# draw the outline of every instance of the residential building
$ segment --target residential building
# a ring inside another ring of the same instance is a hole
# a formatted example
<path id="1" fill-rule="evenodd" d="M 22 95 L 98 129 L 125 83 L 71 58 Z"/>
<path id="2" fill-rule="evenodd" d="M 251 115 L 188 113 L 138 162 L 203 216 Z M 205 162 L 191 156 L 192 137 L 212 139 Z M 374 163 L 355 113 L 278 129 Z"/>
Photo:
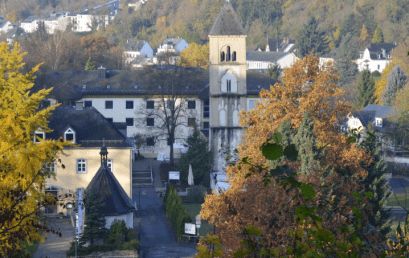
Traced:
<path id="1" fill-rule="evenodd" d="M 271 39 L 267 38 L 267 43 L 265 49 L 266 52 L 282 52 L 291 53 L 295 52 L 295 40 L 290 39 L 285 37 L 286 38 L 280 39 Z"/>
<path id="2" fill-rule="evenodd" d="M 371 72 L 377 71 L 381 73 L 385 68 L 389 61 L 392 59 L 391 52 L 397 45 L 396 43 L 371 43 L 362 51 L 359 52 L 360 56 L 357 62 L 359 72 L 367 69 Z"/>
<path id="3" fill-rule="evenodd" d="M 157 54 L 160 54 L 164 52 L 180 53 L 183 50 L 189 47 L 189 45 L 184 39 L 177 37 L 179 38 L 170 38 L 166 36 L 166 37 L 159 46 L 157 50 Z"/>
<path id="4" fill-rule="evenodd" d="M 58 195 L 63 194 L 70 190 L 74 192 L 80 188 L 85 189 L 94 177 L 101 165 L 100 150 L 104 143 L 109 153 L 107 164 L 128 196 L 132 197 L 132 145 L 126 141 L 126 128 L 121 124 L 110 123 L 106 118 L 93 107 L 88 107 L 84 108 L 82 102 L 78 102 L 77 107 L 57 107 L 49 118 L 49 122 L 48 127 L 54 131 L 45 133 L 39 129 L 35 132 L 35 136 L 44 139 L 63 139 L 79 146 L 73 147 L 66 147 L 63 151 L 65 155 L 61 154 L 53 164 L 46 164 L 48 168 L 56 173 L 56 179 L 50 178 L 46 179 L 46 191 Z M 60 206 L 51 206 L 46 209 L 46 213 L 51 213 L 66 212 L 66 209 Z"/>
<path id="5" fill-rule="evenodd" d="M 279 65 L 282 69 L 290 67 L 296 59 L 294 53 L 284 52 L 277 52 L 255 51 L 247 51 L 246 56 L 247 68 L 251 70 L 256 70 L 260 72 L 264 72 L 275 65 Z"/>
<path id="6" fill-rule="evenodd" d="M 9 30 L 13 28 L 13 24 L 9 21 L 7 20 L 0 20 L 0 33 L 3 34 L 7 33 Z"/>
<path id="7" fill-rule="evenodd" d="M 13 44 L 15 40 L 16 37 L 20 35 L 24 35 L 25 34 L 24 30 L 17 26 L 13 26 L 6 34 L 6 39 L 8 44 Z"/>
<path id="8" fill-rule="evenodd" d="M 38 23 L 43 21 L 43 19 L 39 17 L 35 16 L 30 16 L 23 21 L 22 21 L 20 25 L 21 29 L 23 29 L 25 33 L 34 33 L 37 29 L 38 27 Z"/>
<path id="9" fill-rule="evenodd" d="M 409 152 L 404 147 L 404 139 L 399 139 L 395 133 L 395 124 L 391 121 L 391 117 L 396 112 L 395 108 L 390 106 L 374 105 L 367 105 L 363 110 L 352 112 L 349 116 L 345 127 L 350 131 L 354 129 L 363 133 L 363 140 L 365 137 L 365 133 L 368 128 L 371 128 L 376 131 L 375 135 L 376 135 L 378 143 L 381 143 L 380 148 L 386 162 L 402 164 L 409 167 Z"/>
<path id="10" fill-rule="evenodd" d="M 127 42 L 124 47 L 125 49 L 124 53 L 125 63 L 128 65 L 136 58 L 139 56 L 145 56 L 145 58 L 149 58 L 153 57 L 153 50 L 149 43 L 147 41 L 141 40 L 127 40 Z"/>

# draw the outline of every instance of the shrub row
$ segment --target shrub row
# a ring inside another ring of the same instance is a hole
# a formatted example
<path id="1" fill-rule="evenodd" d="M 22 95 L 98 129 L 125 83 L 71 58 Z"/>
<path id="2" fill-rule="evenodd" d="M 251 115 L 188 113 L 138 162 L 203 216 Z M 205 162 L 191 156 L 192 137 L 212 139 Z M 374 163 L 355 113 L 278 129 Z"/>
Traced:
<path id="1" fill-rule="evenodd" d="M 187 223 L 192 222 L 192 218 L 184 206 L 180 197 L 177 193 L 176 189 L 174 189 L 173 185 L 169 184 L 167 188 L 166 193 L 164 199 L 165 206 L 166 208 L 166 212 L 172 224 L 176 230 L 178 238 L 184 233 L 184 224 Z"/>

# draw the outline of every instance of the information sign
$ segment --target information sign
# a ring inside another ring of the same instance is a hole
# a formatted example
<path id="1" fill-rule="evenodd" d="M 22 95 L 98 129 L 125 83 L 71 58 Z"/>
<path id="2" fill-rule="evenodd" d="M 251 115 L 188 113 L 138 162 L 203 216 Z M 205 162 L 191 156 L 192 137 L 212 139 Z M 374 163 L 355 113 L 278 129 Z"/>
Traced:
<path id="1" fill-rule="evenodd" d="M 176 171 L 169 171 L 169 180 L 180 180 L 180 172 Z"/>
<path id="2" fill-rule="evenodd" d="M 195 235 L 195 224 L 191 223 L 185 223 L 185 233 L 187 234 L 191 234 Z"/>

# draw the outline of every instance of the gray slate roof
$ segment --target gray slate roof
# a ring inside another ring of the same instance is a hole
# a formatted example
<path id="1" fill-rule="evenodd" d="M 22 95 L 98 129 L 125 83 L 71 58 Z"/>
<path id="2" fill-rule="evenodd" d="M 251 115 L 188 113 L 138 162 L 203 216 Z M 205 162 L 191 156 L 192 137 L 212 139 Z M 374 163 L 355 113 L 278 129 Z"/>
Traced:
<path id="1" fill-rule="evenodd" d="M 278 48 L 278 52 L 283 52 L 286 47 L 290 44 L 295 44 L 295 40 L 289 39 L 270 39 L 270 37 L 267 41 L 267 42 L 269 46 L 270 51 L 277 51 L 277 47 Z M 294 48 L 290 49 L 292 50 Z M 287 51 L 290 52 L 292 52 L 291 51 Z"/>
<path id="2" fill-rule="evenodd" d="M 214 23 L 209 35 L 246 35 L 241 22 L 235 12 L 233 7 L 229 1 L 226 1 L 215 22 Z"/>
<path id="3" fill-rule="evenodd" d="M 180 38 L 169 38 L 167 35 L 164 40 L 161 43 L 161 45 L 171 45 L 175 47 L 176 46 L 184 39 Z"/>
<path id="4" fill-rule="evenodd" d="M 169 88 L 171 84 L 171 79 L 175 74 L 170 68 L 157 66 L 147 70 L 138 70 L 132 71 L 128 70 L 114 71 L 107 71 L 107 79 L 98 79 L 98 71 L 73 70 L 61 71 L 49 71 L 43 76 L 38 76 L 35 81 L 35 85 L 32 90 L 33 93 L 43 89 L 43 84 L 47 85 L 46 88 L 55 87 L 49 95 L 59 100 L 78 100 L 89 95 L 156 95 Z M 205 89 L 209 84 L 209 70 L 192 67 L 177 67 L 182 71 L 176 75 L 174 81 L 179 88 L 182 94 L 198 96 L 202 99 L 209 99 L 209 92 Z M 251 95 L 256 95 L 260 92 L 261 88 L 267 89 L 278 81 L 258 72 L 247 71 L 247 92 Z M 86 85 L 85 90 L 82 85 Z M 106 85 L 110 85 L 109 90 Z"/>
<path id="5" fill-rule="evenodd" d="M 246 53 L 246 57 L 247 61 L 255 61 L 272 62 L 274 63 L 275 62 L 280 58 L 290 53 L 285 52 L 274 52 L 256 51 L 249 51 Z"/>
<path id="6" fill-rule="evenodd" d="M 376 130 L 381 131 L 379 132 L 391 133 L 393 129 L 394 125 L 390 120 L 388 117 L 389 117 L 393 114 L 394 110 L 394 108 L 390 106 L 376 105 L 371 104 L 366 106 L 363 110 L 359 111 L 354 111 L 353 114 L 354 117 L 359 119 L 364 127 L 367 128 L 369 124 L 373 124 L 375 122 L 375 118 L 382 118 L 382 127 L 376 127 Z"/>
<path id="7" fill-rule="evenodd" d="M 371 59 L 378 59 L 380 60 L 385 59 L 383 60 L 388 59 L 387 55 L 391 53 L 391 51 L 398 45 L 395 43 L 371 43 L 366 47 L 369 50 Z M 362 53 L 365 51 L 363 50 L 364 51 L 359 51 Z"/>
<path id="8" fill-rule="evenodd" d="M 103 210 L 104 216 L 116 216 L 126 214 L 136 210 L 134 205 L 132 201 L 128 196 L 114 175 L 111 171 L 105 164 L 101 164 L 101 166 L 87 187 L 86 191 L 93 189 L 99 197 L 101 197 L 105 206 Z M 109 151 L 108 156 L 109 158 Z"/>
<path id="9" fill-rule="evenodd" d="M 82 146 L 79 147 L 101 147 L 103 137 L 105 140 L 107 148 L 131 148 L 132 146 L 127 143 L 125 138 L 114 125 L 106 120 L 104 116 L 93 107 L 85 108 L 82 110 L 77 110 L 74 108 L 68 107 L 68 108 L 59 106 L 55 109 L 49 119 L 48 127 L 54 131 L 46 134 L 46 138 L 57 140 L 61 137 L 64 138 L 64 133 L 70 126 L 76 133 L 76 142 Z"/>
<path id="10" fill-rule="evenodd" d="M 147 41 L 141 40 L 128 40 L 126 44 L 125 45 L 125 51 L 140 51 L 143 46 L 146 42 Z"/>

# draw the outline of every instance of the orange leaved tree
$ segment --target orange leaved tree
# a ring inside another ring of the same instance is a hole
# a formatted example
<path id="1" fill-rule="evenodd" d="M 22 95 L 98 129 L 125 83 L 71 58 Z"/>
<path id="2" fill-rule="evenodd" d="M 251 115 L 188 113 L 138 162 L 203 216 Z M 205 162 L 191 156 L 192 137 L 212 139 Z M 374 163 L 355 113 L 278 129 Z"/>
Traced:
<path id="1" fill-rule="evenodd" d="M 348 230 L 344 230 L 346 225 L 351 225 L 348 216 L 355 207 L 364 217 L 371 215 L 371 209 L 363 209 L 367 201 L 364 197 L 359 204 L 353 201 L 358 193 L 366 190 L 359 178 L 366 177 L 366 171 L 363 166 L 372 160 L 372 157 L 354 143 L 350 143 L 348 137 L 340 133 L 341 126 L 351 109 L 350 105 L 339 99 L 344 92 L 335 85 L 338 79 L 337 72 L 331 64 L 320 66 L 318 59 L 312 55 L 298 61 L 290 69 L 285 69 L 281 84 L 272 85 L 269 91 L 263 90 L 260 94 L 260 101 L 254 110 L 240 113 L 241 124 L 246 130 L 244 142 L 238 149 L 241 161 L 246 160 L 228 168 L 227 171 L 231 187 L 221 195 L 209 195 L 202 206 L 201 217 L 215 224 L 217 234 L 226 253 L 229 257 L 243 247 L 243 239 L 251 251 L 261 247 L 267 250 L 275 249 L 277 256 L 288 254 L 288 250 L 298 241 L 304 241 L 309 248 L 314 249 L 314 242 L 302 239 L 305 228 L 312 226 L 294 218 L 300 218 L 298 207 L 317 207 L 316 212 L 323 220 L 314 226 L 324 228 L 332 232 L 334 239 L 328 239 L 328 244 L 332 241 L 346 243 L 339 249 L 344 251 L 354 247 L 347 240 Z M 280 165 L 284 165 L 296 172 L 296 179 L 314 188 L 316 194 L 308 200 L 285 188 L 271 177 L 265 177 L 266 167 L 273 169 Z M 280 132 L 280 141 L 294 144 L 299 153 L 298 158 L 294 160 L 283 158 L 277 161 L 267 161 L 264 153 L 260 149 L 276 132 Z M 356 226 L 356 231 L 363 230 L 365 222 Z M 368 242 L 377 240 L 377 236 L 368 236 Z M 257 243 L 257 247 L 251 247 L 248 243 Z M 261 254 L 254 253 L 256 258 Z"/>

